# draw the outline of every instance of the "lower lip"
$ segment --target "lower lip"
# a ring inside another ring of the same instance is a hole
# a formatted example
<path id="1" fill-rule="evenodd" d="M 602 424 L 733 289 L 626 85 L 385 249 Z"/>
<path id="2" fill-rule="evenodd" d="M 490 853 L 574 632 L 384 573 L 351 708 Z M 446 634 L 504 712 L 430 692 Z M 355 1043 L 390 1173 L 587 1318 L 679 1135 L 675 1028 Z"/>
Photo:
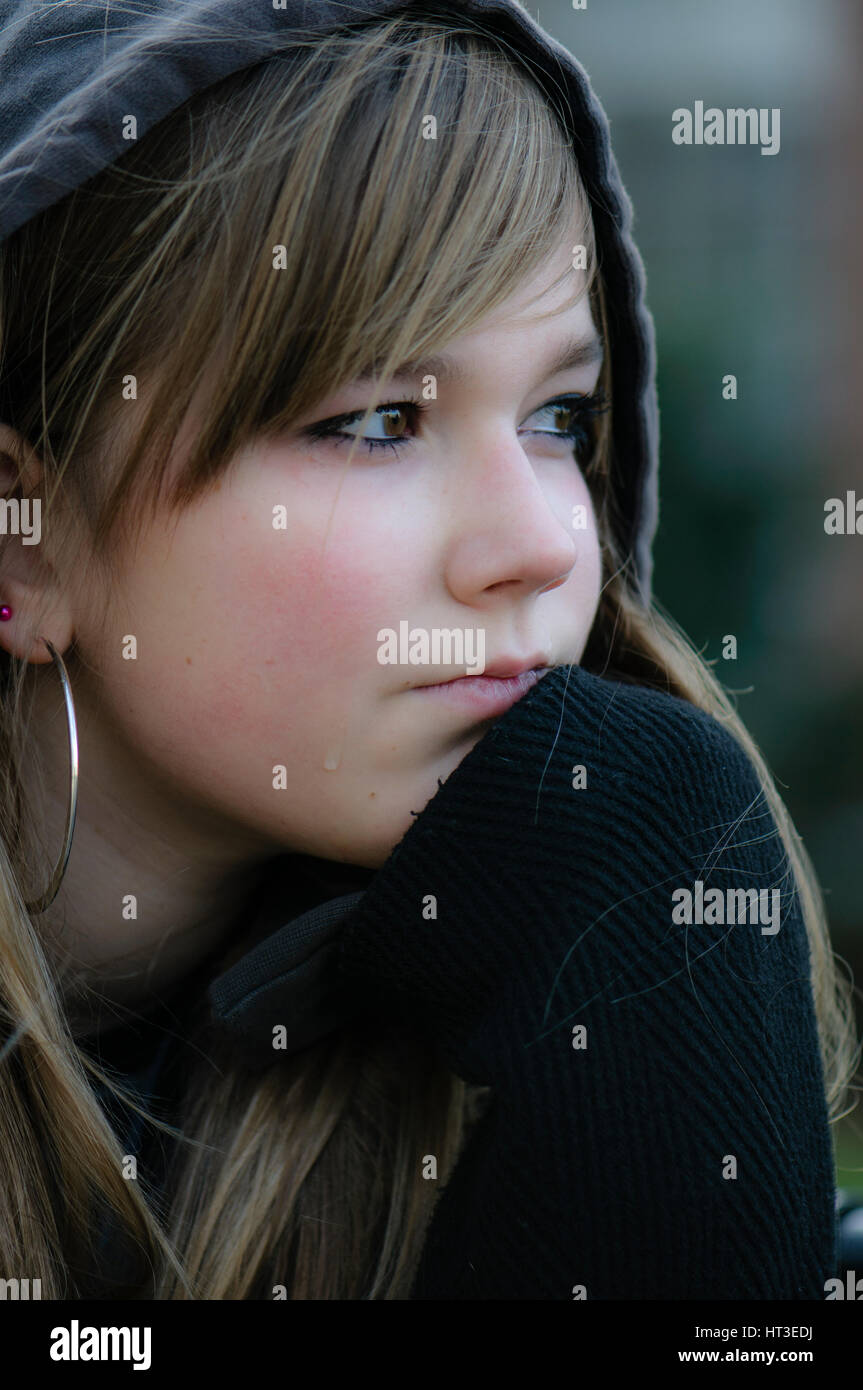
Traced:
<path id="1" fill-rule="evenodd" d="M 481 710 L 487 715 L 492 715 L 506 710 L 526 694 L 545 674 L 546 668 L 542 670 L 533 669 L 512 677 L 498 678 L 484 676 L 470 677 L 461 677 L 445 683 L 416 687 L 424 695 L 469 708 Z"/>

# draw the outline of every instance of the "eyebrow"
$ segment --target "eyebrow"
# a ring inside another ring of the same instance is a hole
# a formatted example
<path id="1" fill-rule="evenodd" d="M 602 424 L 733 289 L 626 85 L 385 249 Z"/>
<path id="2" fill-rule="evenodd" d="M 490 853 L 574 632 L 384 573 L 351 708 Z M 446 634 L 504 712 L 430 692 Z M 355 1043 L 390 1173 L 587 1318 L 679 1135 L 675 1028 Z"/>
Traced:
<path id="1" fill-rule="evenodd" d="M 601 360 L 604 354 L 602 341 L 598 336 L 592 335 L 588 338 L 578 337 L 567 339 L 555 353 L 553 357 L 542 365 L 537 374 L 537 380 L 544 380 L 565 371 L 589 366 Z M 416 379 L 429 374 L 445 384 L 463 383 L 469 375 L 468 370 L 447 354 L 432 355 L 404 362 L 392 372 L 391 379 Z M 375 375 L 374 370 L 364 370 L 354 379 L 358 383 L 373 381 Z"/>

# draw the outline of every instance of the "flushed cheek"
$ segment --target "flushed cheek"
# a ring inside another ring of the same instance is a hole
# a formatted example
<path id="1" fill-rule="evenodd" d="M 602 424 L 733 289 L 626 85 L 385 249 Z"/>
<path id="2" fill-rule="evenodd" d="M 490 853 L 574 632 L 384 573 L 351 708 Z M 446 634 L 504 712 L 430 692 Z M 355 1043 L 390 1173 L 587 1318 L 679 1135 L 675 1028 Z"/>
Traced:
<path id="1" fill-rule="evenodd" d="M 349 725 L 354 739 L 371 723 L 371 704 L 380 685 L 376 636 L 392 582 L 370 563 L 363 549 L 335 543 L 321 563 L 319 549 L 277 544 L 252 537 L 223 552 L 219 585 L 193 583 L 204 561 L 182 548 L 189 561 L 188 572 L 165 577 L 166 596 L 153 607 L 145 590 L 138 592 L 137 611 L 157 611 L 171 594 L 171 618 L 142 632 L 141 649 L 157 659 L 140 662 L 131 682 L 131 672 L 121 672 L 120 695 L 132 696 L 136 710 L 131 724 L 152 750 L 184 761 L 205 737 L 223 765 L 251 758 L 265 766 L 285 760 L 323 766 L 330 746 Z"/>
<path id="2" fill-rule="evenodd" d="M 331 486 L 318 494 L 300 493 L 283 530 L 271 526 L 269 498 L 244 504 L 241 525 L 234 526 L 231 550 L 220 557 L 219 566 L 231 585 L 233 611 L 238 615 L 252 659 L 257 648 L 274 657 L 287 649 L 299 667 L 315 665 L 319 670 L 344 669 L 354 675 L 375 665 L 377 630 L 409 587 L 411 564 L 416 565 L 416 547 L 407 547 L 383 509 L 367 505 L 369 499 L 352 497 L 347 483 L 335 507 Z"/>

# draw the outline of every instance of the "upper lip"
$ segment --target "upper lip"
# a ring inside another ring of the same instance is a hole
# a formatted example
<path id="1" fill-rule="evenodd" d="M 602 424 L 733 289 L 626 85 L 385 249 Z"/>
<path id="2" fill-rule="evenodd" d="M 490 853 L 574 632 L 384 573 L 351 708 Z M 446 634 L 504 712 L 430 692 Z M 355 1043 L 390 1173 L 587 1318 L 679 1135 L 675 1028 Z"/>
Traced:
<path id="1" fill-rule="evenodd" d="M 531 670 L 541 670 L 548 667 L 549 661 L 543 653 L 539 653 L 527 658 L 505 656 L 485 665 L 480 676 L 501 679 L 517 676 Z M 472 672 L 466 671 L 453 677 L 449 677 L 443 680 L 429 682 L 429 684 L 438 684 L 449 683 L 454 680 L 473 676 Z"/>
<path id="2" fill-rule="evenodd" d="M 545 668 L 548 664 L 546 657 L 540 653 L 526 659 L 503 657 L 494 662 L 486 664 L 482 675 L 497 678 L 504 678 L 516 676 L 531 670 Z"/>

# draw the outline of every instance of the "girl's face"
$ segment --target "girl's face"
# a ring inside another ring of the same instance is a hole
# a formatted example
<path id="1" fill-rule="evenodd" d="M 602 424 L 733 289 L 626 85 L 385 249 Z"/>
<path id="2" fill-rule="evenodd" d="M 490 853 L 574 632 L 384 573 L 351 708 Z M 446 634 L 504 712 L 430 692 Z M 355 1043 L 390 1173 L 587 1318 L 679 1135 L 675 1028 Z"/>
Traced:
<path id="1" fill-rule="evenodd" d="M 141 825 L 158 827 L 159 805 L 170 800 L 173 823 L 188 827 L 191 845 L 205 825 L 240 859 L 252 852 L 291 850 L 372 868 L 380 866 L 430 798 L 503 709 L 466 698 L 469 685 L 440 690 L 418 688 L 497 665 L 546 666 L 579 661 L 596 612 L 601 574 L 599 543 L 588 489 L 572 449 L 583 462 L 588 446 L 571 401 L 552 405 L 560 396 L 593 392 L 601 368 L 588 299 L 544 322 L 528 316 L 561 305 L 573 290 L 572 279 L 548 292 L 563 263 L 559 256 L 478 330 L 448 344 L 445 363 L 421 363 L 418 377 L 391 380 L 372 403 L 422 401 L 372 418 L 363 438 L 390 441 L 377 449 L 363 444 L 345 471 L 346 439 L 311 437 L 307 429 L 370 404 L 369 383 L 346 383 L 289 433 L 242 449 L 214 491 L 144 533 L 110 598 L 107 623 L 87 623 L 103 594 L 88 593 L 86 572 L 77 587 L 72 617 L 83 676 L 75 697 L 98 706 L 100 777 L 109 780 L 122 767 L 124 805 L 139 800 Z M 384 629 L 414 635 L 393 653 L 404 659 L 421 629 L 429 638 L 425 663 L 383 664 Z M 588 345 L 582 365 L 553 370 L 576 340 Z M 437 399 L 422 400 L 422 376 L 436 375 Z M 434 652 L 434 630 L 450 630 L 454 646 Z M 130 635 L 136 639 L 136 658 L 123 659 Z M 360 420 L 332 427 L 356 435 Z"/>

